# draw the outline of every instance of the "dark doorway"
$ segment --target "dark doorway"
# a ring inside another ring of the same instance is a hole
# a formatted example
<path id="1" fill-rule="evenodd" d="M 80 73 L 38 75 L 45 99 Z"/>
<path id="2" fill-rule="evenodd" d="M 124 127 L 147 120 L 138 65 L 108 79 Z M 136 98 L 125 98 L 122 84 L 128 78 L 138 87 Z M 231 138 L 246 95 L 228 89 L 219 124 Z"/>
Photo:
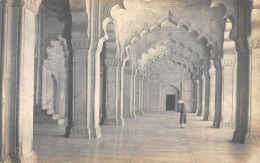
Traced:
<path id="1" fill-rule="evenodd" d="M 167 95 L 166 98 L 166 110 L 170 110 L 174 111 L 175 109 L 175 95 Z"/>

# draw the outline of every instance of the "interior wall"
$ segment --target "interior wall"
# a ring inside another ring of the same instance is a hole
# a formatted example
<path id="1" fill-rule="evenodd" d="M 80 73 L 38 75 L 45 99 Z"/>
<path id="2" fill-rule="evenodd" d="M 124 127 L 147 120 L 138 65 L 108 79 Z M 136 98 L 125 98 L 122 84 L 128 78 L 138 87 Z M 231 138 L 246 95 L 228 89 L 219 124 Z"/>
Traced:
<path id="1" fill-rule="evenodd" d="M 166 99 L 167 95 L 175 95 L 175 111 L 177 111 L 178 102 L 179 96 L 179 90 L 173 85 L 169 85 L 165 87 L 162 87 L 161 85 L 161 95 L 160 100 L 161 98 L 160 106 L 160 110 L 166 110 Z"/>
<path id="2" fill-rule="evenodd" d="M 193 97 L 193 83 L 190 76 L 188 75 L 187 74 L 187 70 L 184 71 L 184 68 L 179 65 L 174 64 L 172 65 L 167 65 L 167 64 L 159 67 L 154 71 L 152 73 L 148 82 L 148 110 L 161 111 L 167 110 L 166 109 L 166 95 L 169 94 L 177 94 L 178 90 L 179 91 L 178 98 L 182 98 L 186 106 L 188 112 L 192 112 L 194 100 Z M 168 86 L 173 86 L 175 87 L 175 91 L 172 90 L 174 89 Z M 177 99 L 176 102 L 177 104 Z"/>

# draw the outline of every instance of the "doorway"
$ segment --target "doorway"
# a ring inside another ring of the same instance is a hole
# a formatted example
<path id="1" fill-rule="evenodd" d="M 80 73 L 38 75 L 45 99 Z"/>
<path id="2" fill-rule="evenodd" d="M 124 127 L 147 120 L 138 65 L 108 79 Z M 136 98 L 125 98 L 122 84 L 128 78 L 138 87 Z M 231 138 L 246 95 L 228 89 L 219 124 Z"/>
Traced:
<path id="1" fill-rule="evenodd" d="M 175 109 L 175 95 L 166 95 L 166 110 L 169 110 L 174 111 Z"/>

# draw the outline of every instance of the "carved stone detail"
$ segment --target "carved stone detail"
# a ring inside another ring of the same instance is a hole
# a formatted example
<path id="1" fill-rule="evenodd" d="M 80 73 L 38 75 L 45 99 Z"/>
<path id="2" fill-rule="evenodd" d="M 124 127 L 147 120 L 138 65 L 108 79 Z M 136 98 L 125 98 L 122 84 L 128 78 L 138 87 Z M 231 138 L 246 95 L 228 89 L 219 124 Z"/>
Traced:
<path id="1" fill-rule="evenodd" d="M 5 0 L 0 0 L 0 3 L 6 3 L 11 6 L 16 7 L 22 7 L 31 11 L 35 13 L 38 13 L 40 4 L 41 4 L 42 0 L 9 0 L 3 1 Z"/>
<path id="2" fill-rule="evenodd" d="M 249 45 L 250 49 L 259 49 L 260 47 L 260 40 L 248 40 Z"/>
<path id="3" fill-rule="evenodd" d="M 249 133 L 245 136 L 247 137 L 245 138 L 247 143 L 260 143 L 260 134 L 258 133 L 259 134 L 255 133 L 257 134 L 251 133 L 253 134 Z"/>
<path id="4" fill-rule="evenodd" d="M 35 153 L 34 152 L 28 156 L 26 156 L 26 157 L 22 155 L 23 156 L 17 156 L 14 158 L 15 162 L 26 163 L 36 163 L 37 161 L 37 157 Z"/>
<path id="5" fill-rule="evenodd" d="M 75 136 L 84 137 L 91 138 L 89 136 L 89 132 L 90 132 L 88 128 L 82 127 L 72 127 L 70 132 L 70 136 Z"/>
<path id="6" fill-rule="evenodd" d="M 220 123 L 221 127 L 231 128 L 235 128 L 235 124 L 232 122 L 223 122 L 223 121 Z"/>
<path id="7" fill-rule="evenodd" d="M 222 65 L 223 67 L 228 66 L 235 66 L 236 62 L 235 60 L 222 60 Z"/>
<path id="8" fill-rule="evenodd" d="M 23 0 L 23 7 L 27 9 L 28 9 L 33 12 L 38 13 L 39 7 L 41 3 L 42 0 Z"/>
<path id="9" fill-rule="evenodd" d="M 210 76 L 215 76 L 215 70 L 210 70 L 209 72 Z"/>
<path id="10" fill-rule="evenodd" d="M 72 41 L 72 46 L 74 50 L 88 50 L 90 45 L 90 40 L 80 39 L 75 40 L 77 39 L 73 40 Z"/>

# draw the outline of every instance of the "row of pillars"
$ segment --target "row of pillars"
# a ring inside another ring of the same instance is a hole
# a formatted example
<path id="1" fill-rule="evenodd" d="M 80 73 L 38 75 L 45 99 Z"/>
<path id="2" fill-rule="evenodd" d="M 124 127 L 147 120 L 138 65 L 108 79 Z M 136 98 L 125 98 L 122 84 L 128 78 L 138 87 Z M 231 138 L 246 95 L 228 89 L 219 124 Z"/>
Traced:
<path id="1" fill-rule="evenodd" d="M 235 110 L 236 104 L 235 106 L 236 94 L 236 58 L 227 58 L 229 59 L 224 58 L 223 60 L 219 59 L 215 60 L 215 64 L 211 64 L 211 69 L 204 69 L 204 74 L 194 81 L 194 107 L 193 112 L 198 114 L 196 116 L 203 116 L 203 121 L 213 120 L 213 128 L 218 128 L 221 126 L 230 127 L 234 127 L 235 123 Z"/>

